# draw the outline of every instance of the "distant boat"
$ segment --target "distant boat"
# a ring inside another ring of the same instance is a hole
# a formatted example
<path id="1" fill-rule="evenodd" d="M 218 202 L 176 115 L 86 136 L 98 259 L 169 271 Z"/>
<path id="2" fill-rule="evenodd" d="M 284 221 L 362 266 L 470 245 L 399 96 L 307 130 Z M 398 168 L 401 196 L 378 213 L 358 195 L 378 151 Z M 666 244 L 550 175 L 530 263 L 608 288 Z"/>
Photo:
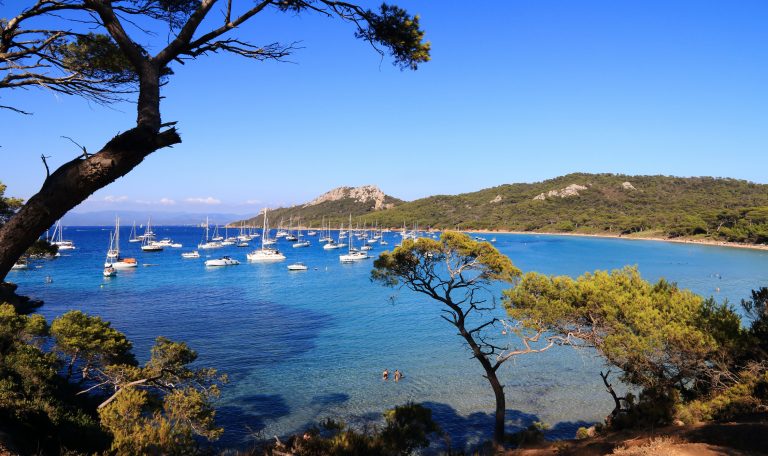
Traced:
<path id="1" fill-rule="evenodd" d="M 76 249 L 76 248 L 73 242 L 69 240 L 63 240 L 63 228 L 59 219 L 54 227 L 54 231 L 52 237 L 53 241 L 50 243 L 57 246 L 59 250 L 72 250 Z"/>
<path id="2" fill-rule="evenodd" d="M 13 264 L 11 269 L 14 270 L 20 270 L 29 268 L 27 263 L 23 261 L 20 261 Z"/>
<path id="3" fill-rule="evenodd" d="M 110 265 L 116 269 L 128 269 L 137 267 L 138 264 L 135 258 L 123 258 L 120 256 L 119 231 L 120 228 L 119 217 L 116 217 L 114 240 L 114 244 L 110 246 L 110 248 L 107 254 L 107 260 L 105 263 L 105 268 L 108 262 L 112 264 Z"/>
<path id="4" fill-rule="evenodd" d="M 340 255 L 339 258 L 342 263 L 351 263 L 362 260 L 370 258 L 370 256 L 365 252 L 356 250 L 353 245 L 354 236 L 349 236 L 349 242 L 348 253 Z M 351 213 L 350 215 L 350 230 L 351 228 Z"/>
<path id="5" fill-rule="evenodd" d="M 189 252 L 185 252 L 181 254 L 182 258 L 199 258 L 200 256 L 198 251 L 196 249 L 195 251 Z"/>
<path id="6" fill-rule="evenodd" d="M 115 269 L 110 261 L 110 253 L 114 252 L 113 247 L 114 236 L 112 232 L 110 232 L 110 241 L 109 248 L 107 252 L 107 259 L 105 263 L 104 262 L 103 275 L 105 277 L 113 277 L 117 274 L 117 270 Z"/>
<path id="7" fill-rule="evenodd" d="M 247 254 L 248 261 L 258 262 L 273 261 L 279 261 L 284 260 L 287 258 L 276 249 L 267 248 L 268 221 L 267 218 L 267 207 L 264 211 L 263 228 L 262 245 L 260 250 L 255 250 Z"/>
<path id="8" fill-rule="evenodd" d="M 154 234 L 151 228 L 151 218 L 147 223 L 144 234 L 142 237 L 142 243 L 141 247 L 142 251 L 149 252 L 158 252 L 163 250 L 163 245 L 160 244 L 154 241 Z"/>
<path id="9" fill-rule="evenodd" d="M 197 245 L 199 249 L 211 249 L 222 248 L 222 243 L 209 239 L 209 226 L 208 217 L 206 217 L 205 228 L 205 233 L 203 241 Z"/>
<path id="10" fill-rule="evenodd" d="M 304 271 L 308 270 L 308 268 L 305 264 L 301 262 L 298 262 L 287 266 L 289 267 L 286 268 L 291 271 Z"/>
<path id="11" fill-rule="evenodd" d="M 133 243 L 141 242 L 141 237 L 137 236 L 136 229 L 136 224 L 134 220 L 132 228 L 130 233 L 128 242 Z"/>
<path id="12" fill-rule="evenodd" d="M 212 241 L 220 241 L 224 240 L 224 237 L 219 234 L 218 225 L 215 225 L 214 228 L 213 236 L 211 238 Z"/>
<path id="13" fill-rule="evenodd" d="M 224 266 L 239 265 L 240 263 L 238 260 L 230 258 L 229 256 L 225 256 L 218 259 L 213 259 L 205 261 L 205 266 L 215 267 L 220 266 Z"/>
<path id="14" fill-rule="evenodd" d="M 292 223 L 292 219 L 293 218 L 289 219 L 289 223 L 288 234 L 283 238 L 286 240 L 290 242 L 297 242 L 299 238 L 297 236 L 290 232 L 291 231 Z"/>

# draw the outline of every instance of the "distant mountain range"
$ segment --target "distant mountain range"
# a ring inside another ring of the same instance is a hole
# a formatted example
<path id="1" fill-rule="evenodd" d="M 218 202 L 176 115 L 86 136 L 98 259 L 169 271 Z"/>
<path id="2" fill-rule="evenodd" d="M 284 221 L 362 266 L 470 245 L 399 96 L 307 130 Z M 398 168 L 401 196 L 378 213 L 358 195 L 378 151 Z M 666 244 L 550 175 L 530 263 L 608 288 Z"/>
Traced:
<path id="1" fill-rule="evenodd" d="M 62 223 L 69 226 L 105 226 L 114 225 L 116 216 L 120 217 L 123 226 L 132 224 L 134 220 L 139 224 L 146 224 L 148 217 L 151 216 L 153 225 L 172 225 L 176 226 L 187 225 L 198 225 L 205 222 L 207 216 L 211 224 L 223 224 L 238 218 L 243 218 L 242 214 L 220 213 L 211 213 L 163 212 L 127 211 L 95 211 L 82 213 L 74 212 L 67 213 L 62 219 Z"/>
<path id="2" fill-rule="evenodd" d="M 407 202 L 388 196 L 375 186 L 337 188 L 306 204 L 269 211 L 270 226 L 276 227 L 281 218 L 286 226 L 289 219 L 301 219 L 301 225 L 319 227 L 323 218 L 335 227 L 352 216 L 355 223 L 392 227 L 417 224 L 422 228 L 497 230 L 536 232 L 566 232 L 640 236 L 695 237 L 747 243 L 768 243 L 768 185 L 728 178 L 652 176 L 575 173 L 535 183 L 509 184 L 458 195 L 440 195 Z M 235 226 L 241 222 L 261 226 L 261 216 L 231 223 Z"/>

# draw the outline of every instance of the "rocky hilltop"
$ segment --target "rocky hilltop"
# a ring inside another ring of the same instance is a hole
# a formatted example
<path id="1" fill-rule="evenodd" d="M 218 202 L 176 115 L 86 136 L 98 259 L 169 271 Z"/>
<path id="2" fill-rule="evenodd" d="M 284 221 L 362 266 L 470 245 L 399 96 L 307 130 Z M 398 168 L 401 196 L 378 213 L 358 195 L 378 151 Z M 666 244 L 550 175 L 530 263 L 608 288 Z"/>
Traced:
<path id="1" fill-rule="evenodd" d="M 329 191 L 302 206 L 305 208 L 318 205 L 327 202 L 332 202 L 347 199 L 351 199 L 359 203 L 370 203 L 373 210 L 377 210 L 388 209 L 394 207 L 394 203 L 388 200 L 389 197 L 380 189 L 374 185 L 367 185 L 358 187 L 339 187 Z"/>
<path id="2" fill-rule="evenodd" d="M 282 219 L 287 226 L 290 220 L 299 220 L 300 225 L 319 227 L 324 220 L 337 227 L 340 223 L 348 221 L 350 215 L 355 219 L 365 215 L 375 214 L 388 209 L 393 209 L 404 202 L 386 194 L 374 184 L 357 187 L 342 186 L 331 190 L 306 203 L 286 208 L 270 209 L 269 216 L 270 225 L 275 227 Z M 232 222 L 229 226 L 238 226 L 242 223 L 255 226 L 261 226 L 263 222 L 261 214 L 248 219 Z"/>

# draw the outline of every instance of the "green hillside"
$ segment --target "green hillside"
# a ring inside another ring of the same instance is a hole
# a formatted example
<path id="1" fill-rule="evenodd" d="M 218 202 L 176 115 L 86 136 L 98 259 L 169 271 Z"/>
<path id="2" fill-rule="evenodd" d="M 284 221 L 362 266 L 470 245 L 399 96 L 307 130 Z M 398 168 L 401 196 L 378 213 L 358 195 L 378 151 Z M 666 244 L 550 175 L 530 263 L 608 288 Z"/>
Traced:
<path id="1" fill-rule="evenodd" d="M 458 195 L 438 195 L 405 203 L 390 197 L 388 209 L 374 210 L 369 202 L 362 203 L 346 198 L 305 206 L 297 206 L 270 212 L 270 220 L 301 216 L 302 225 L 320 226 L 322 217 L 331 218 L 334 226 L 348 219 L 350 212 L 356 222 L 396 228 L 406 223 L 409 227 L 416 223 L 423 228 L 497 230 L 544 232 L 573 232 L 580 233 L 643 236 L 694 237 L 745 243 L 768 243 L 768 185 L 733 179 L 704 177 L 639 176 L 575 173 L 536 183 L 509 184 Z M 261 218 L 249 221 L 260 226 Z"/>
<path id="2" fill-rule="evenodd" d="M 537 183 L 505 185 L 454 196 L 434 196 L 414 201 L 363 219 L 370 220 L 377 219 L 386 226 L 402 226 L 403 222 L 442 228 L 618 234 L 650 233 L 672 237 L 697 236 L 739 242 L 768 243 L 768 185 L 733 179 L 702 177 L 686 178 L 662 176 L 637 176 L 575 173 Z M 577 191 L 570 196 L 548 195 L 547 192 L 560 192 L 570 186 Z"/>

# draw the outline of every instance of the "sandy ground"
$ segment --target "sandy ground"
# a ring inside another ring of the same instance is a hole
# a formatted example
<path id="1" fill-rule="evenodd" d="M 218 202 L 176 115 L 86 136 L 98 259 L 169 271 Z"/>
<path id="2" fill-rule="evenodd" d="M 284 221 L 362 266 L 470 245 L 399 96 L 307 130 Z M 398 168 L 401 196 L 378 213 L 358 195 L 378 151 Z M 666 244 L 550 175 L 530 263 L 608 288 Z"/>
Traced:
<path id="1" fill-rule="evenodd" d="M 746 456 L 768 454 L 768 422 L 727 423 L 706 423 L 689 426 L 673 426 L 649 430 L 622 431 L 603 436 L 582 440 L 573 440 L 557 442 L 549 442 L 536 448 L 509 450 L 505 456 L 596 456 L 600 455 L 637 456 L 665 455 L 674 456 L 717 456 L 721 455 Z"/>

